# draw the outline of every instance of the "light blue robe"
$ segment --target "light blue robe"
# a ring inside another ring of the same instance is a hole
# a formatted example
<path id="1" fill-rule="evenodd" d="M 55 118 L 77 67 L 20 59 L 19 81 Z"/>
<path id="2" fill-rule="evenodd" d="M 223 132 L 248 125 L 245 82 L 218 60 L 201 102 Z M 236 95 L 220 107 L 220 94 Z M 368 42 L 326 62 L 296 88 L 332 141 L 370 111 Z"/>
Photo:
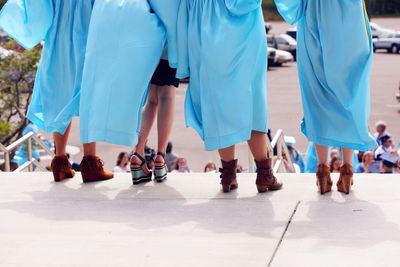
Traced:
<path id="1" fill-rule="evenodd" d="M 38 69 L 32 98 L 27 116 L 29 120 L 45 131 L 64 133 L 73 116 L 79 115 L 79 96 L 82 71 L 84 62 L 88 27 L 89 27 L 91 12 L 94 0 L 9 0 L 3 8 L 0 15 L 0 26 L 9 35 L 26 48 L 30 49 L 43 40 L 45 40 L 40 63 Z"/>
<path id="2" fill-rule="evenodd" d="M 172 27 L 173 22 L 169 22 L 172 16 L 160 14 L 167 26 L 163 24 L 157 15 L 151 12 L 151 8 L 147 0 L 96 0 L 93 10 L 88 39 L 86 59 L 81 92 L 83 100 L 80 107 L 81 113 L 80 127 L 82 143 L 99 142 L 104 142 L 129 146 L 133 146 L 137 143 L 140 127 L 142 108 L 147 98 L 148 90 L 151 78 L 160 60 L 167 36 L 165 28 Z M 170 11 L 162 8 L 164 0 L 152 0 L 155 11 L 164 12 Z M 177 52 L 170 51 L 170 59 L 177 58 Z M 177 10 L 179 2 L 169 8 Z M 171 44 L 171 50 L 178 45 Z M 178 64 L 172 60 L 172 65 Z"/>
<path id="3" fill-rule="evenodd" d="M 363 0 L 275 0 L 278 9 L 287 22 L 291 24 L 297 23 L 297 53 L 299 77 L 302 91 L 304 118 L 302 122 L 302 131 L 310 141 L 326 146 L 346 147 L 352 149 L 364 151 L 373 149 L 377 146 L 376 142 L 369 132 L 368 127 L 370 112 L 370 76 L 373 52 L 371 31 L 365 10 Z"/>
<path id="4" fill-rule="evenodd" d="M 215 150 L 225 148 L 245 141 L 250 139 L 252 130 L 263 132 L 267 132 L 267 98 L 266 93 L 267 47 L 263 16 L 261 8 L 261 0 L 182 0 L 178 20 L 178 38 L 179 58 L 177 74 L 178 78 L 183 78 L 190 75 L 190 82 L 187 92 L 185 106 L 186 125 L 195 129 L 204 141 L 206 150 Z"/>

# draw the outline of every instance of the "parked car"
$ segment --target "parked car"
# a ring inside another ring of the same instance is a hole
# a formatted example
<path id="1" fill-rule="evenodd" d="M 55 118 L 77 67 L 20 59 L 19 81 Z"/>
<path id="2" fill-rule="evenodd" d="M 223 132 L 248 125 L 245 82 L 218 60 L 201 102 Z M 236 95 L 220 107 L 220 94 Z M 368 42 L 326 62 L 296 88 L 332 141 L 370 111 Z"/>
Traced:
<path id="1" fill-rule="evenodd" d="M 387 50 L 388 53 L 392 53 L 396 54 L 399 53 L 400 49 L 400 32 L 394 32 L 386 34 L 380 36 L 380 37 L 373 39 L 373 46 L 374 52 L 379 49 L 383 49 Z"/>
<path id="2" fill-rule="evenodd" d="M 290 29 L 286 31 L 286 34 L 292 37 L 293 39 L 297 40 L 297 27 L 293 27 L 295 28 L 290 28 Z"/>
<path id="3" fill-rule="evenodd" d="M 270 66 L 274 66 L 276 61 L 277 61 L 276 49 L 272 47 L 268 47 L 268 68 L 269 70 Z"/>
<path id="4" fill-rule="evenodd" d="M 382 36 L 383 35 L 387 34 L 392 33 L 395 31 L 393 30 L 383 28 L 377 24 L 372 22 L 370 24 L 373 37 L 373 38 L 377 38 Z"/>
<path id="5" fill-rule="evenodd" d="M 267 39 L 268 45 L 269 47 L 273 47 L 280 50 L 286 51 L 292 54 L 295 61 L 296 57 L 297 41 L 290 36 L 286 34 L 281 34 L 279 35 L 267 35 Z"/>
<path id="6" fill-rule="evenodd" d="M 281 50 L 277 49 L 279 50 L 276 50 L 277 59 L 274 65 L 275 66 L 282 66 L 282 64 L 294 61 L 294 56 L 290 53 L 286 51 Z"/>

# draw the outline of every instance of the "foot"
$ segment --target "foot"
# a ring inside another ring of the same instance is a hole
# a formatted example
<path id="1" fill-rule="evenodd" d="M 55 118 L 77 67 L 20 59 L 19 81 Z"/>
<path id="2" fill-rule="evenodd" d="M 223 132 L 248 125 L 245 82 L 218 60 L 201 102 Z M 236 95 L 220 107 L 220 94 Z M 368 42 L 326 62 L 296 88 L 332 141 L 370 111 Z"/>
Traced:
<path id="1" fill-rule="evenodd" d="M 154 174 L 156 182 L 160 183 L 167 179 L 167 174 L 168 170 L 167 166 L 165 162 L 165 154 L 160 152 L 158 152 L 154 160 L 155 167 L 154 170 Z"/>
<path id="2" fill-rule="evenodd" d="M 277 179 L 274 175 L 272 169 L 272 159 L 264 159 L 266 160 L 258 161 L 254 161 L 256 162 L 257 170 L 257 177 L 256 182 L 257 188 L 259 193 L 264 193 L 270 190 L 271 191 L 281 190 L 283 186 L 283 185 L 280 181 L 279 183 Z"/>
<path id="3" fill-rule="evenodd" d="M 221 160 L 223 168 L 220 169 L 221 175 L 221 181 L 222 189 L 224 193 L 228 193 L 232 190 L 234 190 L 238 188 L 237 175 L 237 160 L 233 160 L 228 162 Z"/>
<path id="4" fill-rule="evenodd" d="M 59 182 L 66 179 L 71 178 L 73 178 L 75 174 L 75 171 L 73 170 L 68 158 L 65 154 L 60 156 L 55 156 L 52 161 L 51 163 L 51 167 L 50 168 L 53 174 L 54 180 L 55 182 Z"/>
<path id="5" fill-rule="evenodd" d="M 86 183 L 92 182 L 103 181 L 111 179 L 114 177 L 113 173 L 105 171 L 104 168 L 104 164 L 102 160 L 98 157 L 96 156 L 84 156 L 80 165 L 80 168 L 82 176 L 83 182 Z"/>
<path id="6" fill-rule="evenodd" d="M 349 194 L 351 190 L 351 186 L 353 185 L 353 168 L 351 164 L 345 163 L 340 169 L 340 176 L 338 181 L 337 184 L 338 191 L 347 194 Z"/>
<path id="7" fill-rule="evenodd" d="M 135 152 L 132 156 L 131 159 L 131 168 L 132 180 L 134 185 L 151 181 L 152 173 L 148 168 L 145 159 L 139 154 Z"/>
<path id="8" fill-rule="evenodd" d="M 324 164 L 319 164 L 317 168 L 317 174 L 316 172 L 317 180 L 317 186 L 321 195 L 331 191 L 332 185 L 333 184 L 330 175 L 330 167 Z"/>

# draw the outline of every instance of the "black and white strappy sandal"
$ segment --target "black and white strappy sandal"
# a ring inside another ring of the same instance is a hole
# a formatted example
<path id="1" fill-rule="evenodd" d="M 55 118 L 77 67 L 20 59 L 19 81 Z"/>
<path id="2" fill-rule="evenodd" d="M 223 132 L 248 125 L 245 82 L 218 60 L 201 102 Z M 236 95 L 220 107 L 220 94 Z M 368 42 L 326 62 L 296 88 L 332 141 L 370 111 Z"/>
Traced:
<path id="1" fill-rule="evenodd" d="M 137 184 L 143 183 L 150 182 L 152 178 L 152 173 L 149 169 L 149 173 L 146 173 L 142 167 L 146 165 L 146 161 L 142 156 L 135 152 L 133 155 L 134 156 L 138 158 L 141 162 L 140 167 L 131 167 L 132 180 L 134 185 L 139 185 Z M 131 163 L 132 165 L 132 160 Z"/>

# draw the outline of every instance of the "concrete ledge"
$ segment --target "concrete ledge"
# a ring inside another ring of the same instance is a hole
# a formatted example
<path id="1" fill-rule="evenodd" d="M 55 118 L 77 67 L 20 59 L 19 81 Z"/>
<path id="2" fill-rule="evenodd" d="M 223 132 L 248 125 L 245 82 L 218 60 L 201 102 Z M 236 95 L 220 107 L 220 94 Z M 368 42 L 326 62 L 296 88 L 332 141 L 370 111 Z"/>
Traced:
<path id="1" fill-rule="evenodd" d="M 219 174 L 172 174 L 166 183 L 131 186 L 130 174 L 119 174 L 112 181 L 83 185 L 79 176 L 63 183 L 53 183 L 51 173 L 0 173 L 0 266 L 188 266 L 267 266 L 271 261 L 271 266 L 399 266 L 398 259 L 400 244 L 400 175 L 356 175 L 354 191 L 349 196 L 334 192 L 321 196 L 317 193 L 314 175 L 279 174 L 285 185 L 284 191 L 256 194 L 255 175 L 245 174 L 239 176 L 239 190 L 226 195 L 220 192 Z"/>

